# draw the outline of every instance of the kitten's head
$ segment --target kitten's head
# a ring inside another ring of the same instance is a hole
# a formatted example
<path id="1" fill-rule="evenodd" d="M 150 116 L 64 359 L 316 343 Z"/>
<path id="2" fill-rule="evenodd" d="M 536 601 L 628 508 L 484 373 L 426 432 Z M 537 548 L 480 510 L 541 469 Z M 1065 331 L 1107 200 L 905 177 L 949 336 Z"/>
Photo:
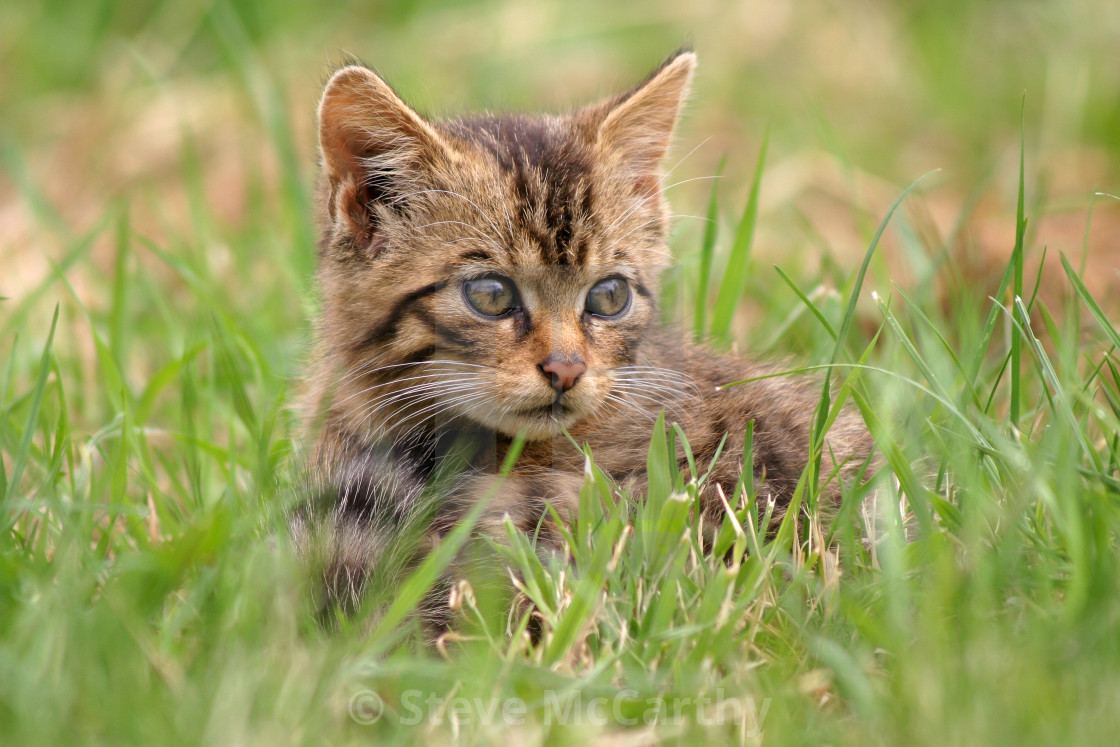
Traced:
<path id="1" fill-rule="evenodd" d="M 620 372 L 634 366 L 648 328 L 655 322 L 659 271 L 667 257 L 667 211 L 661 195 L 661 166 L 696 62 L 692 52 L 680 52 L 667 59 L 648 79 L 629 92 L 565 116 L 495 116 L 430 122 L 412 110 L 378 75 L 362 67 L 345 67 L 330 78 L 319 109 L 324 225 L 319 273 L 324 303 L 321 334 L 338 375 L 335 410 L 361 428 L 388 427 L 426 417 L 467 421 L 511 435 L 521 431 L 541 439 L 620 404 Z"/>

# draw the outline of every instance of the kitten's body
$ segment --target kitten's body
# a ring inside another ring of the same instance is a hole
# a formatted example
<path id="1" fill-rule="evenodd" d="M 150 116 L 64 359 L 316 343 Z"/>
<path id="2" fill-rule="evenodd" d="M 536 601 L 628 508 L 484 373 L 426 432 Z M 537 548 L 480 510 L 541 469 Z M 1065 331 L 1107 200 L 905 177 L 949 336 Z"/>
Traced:
<path id="1" fill-rule="evenodd" d="M 685 431 L 698 464 L 707 465 L 727 436 L 723 451 L 703 489 L 701 511 L 712 516 L 721 511 L 718 489 L 731 496 L 743 466 L 743 433 L 754 420 L 753 467 L 761 492 L 781 507 L 788 502 L 809 454 L 810 427 L 819 390 L 812 382 L 770 378 L 720 390 L 718 385 L 766 374 L 766 368 L 694 347 L 657 326 L 658 275 L 666 260 L 667 211 L 660 193 L 660 166 L 696 61 L 691 52 L 672 56 L 647 81 L 625 94 L 567 116 L 488 117 L 431 123 L 418 116 L 376 75 L 362 68 L 344 68 L 330 80 L 320 108 L 324 221 L 319 277 L 324 301 L 309 410 L 319 433 L 312 460 L 319 484 L 332 501 L 324 558 L 328 590 L 340 604 L 353 603 L 373 573 L 395 573 L 413 559 L 395 554 L 391 539 L 406 525 L 434 541 L 493 486 L 495 466 L 518 431 L 529 439 L 513 471 L 485 512 L 478 530 L 498 534 L 505 514 L 547 548 L 558 543 L 546 503 L 562 517 L 575 514 L 584 458 L 565 436 L 590 446 L 598 466 L 634 495 L 641 495 L 651 426 L 661 410 Z M 830 475 L 834 463 L 849 477 L 862 467 L 872 445 L 857 420 L 843 413 L 830 431 L 821 474 Z M 436 591 L 428 610 L 436 627 L 448 621 Z M 839 480 L 825 486 L 826 499 L 839 498 Z"/>

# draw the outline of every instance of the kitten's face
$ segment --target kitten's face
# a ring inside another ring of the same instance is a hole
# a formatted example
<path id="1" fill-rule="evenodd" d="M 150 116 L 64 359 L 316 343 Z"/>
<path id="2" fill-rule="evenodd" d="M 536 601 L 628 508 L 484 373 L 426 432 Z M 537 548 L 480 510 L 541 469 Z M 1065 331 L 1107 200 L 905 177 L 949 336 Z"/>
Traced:
<path id="1" fill-rule="evenodd" d="M 634 364 L 644 336 L 656 317 L 657 273 L 665 258 L 666 209 L 659 196 L 658 170 L 694 61 L 691 54 L 672 57 L 645 84 L 623 96 L 565 117 L 505 117 L 430 124 L 406 107 L 378 77 L 360 68 L 344 68 L 329 83 L 320 111 L 328 222 L 319 269 L 324 298 L 323 333 L 342 370 L 335 399 L 356 430 L 402 434 L 420 423 L 466 421 L 510 435 L 522 432 L 532 439 L 547 438 L 620 406 L 635 376 Z"/>
<path id="2" fill-rule="evenodd" d="M 441 381 L 431 393 L 448 408 L 444 411 L 510 435 L 523 431 L 530 438 L 545 438 L 607 408 L 641 343 L 646 328 L 656 314 L 645 269 L 627 264 L 581 265 L 566 268 L 499 262 L 468 261 L 447 272 L 447 286 L 432 296 L 411 326 L 411 340 L 432 342 L 432 361 L 414 369 L 429 374 L 423 381 Z"/>

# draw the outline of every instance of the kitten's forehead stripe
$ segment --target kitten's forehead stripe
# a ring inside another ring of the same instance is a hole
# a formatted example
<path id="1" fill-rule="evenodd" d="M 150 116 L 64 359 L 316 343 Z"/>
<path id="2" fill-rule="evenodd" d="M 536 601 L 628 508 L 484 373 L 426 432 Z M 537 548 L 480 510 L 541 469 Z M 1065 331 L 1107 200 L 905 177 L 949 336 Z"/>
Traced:
<path id="1" fill-rule="evenodd" d="M 493 155 L 501 173 L 509 182 L 517 203 L 514 210 L 522 227 L 538 250 L 540 262 L 547 265 L 576 265 L 586 263 L 590 247 L 589 235 L 593 233 L 594 199 L 591 184 L 592 160 L 585 145 L 573 135 L 571 128 L 562 126 L 552 119 L 507 116 L 461 120 L 451 123 L 454 134 L 484 148 Z"/>

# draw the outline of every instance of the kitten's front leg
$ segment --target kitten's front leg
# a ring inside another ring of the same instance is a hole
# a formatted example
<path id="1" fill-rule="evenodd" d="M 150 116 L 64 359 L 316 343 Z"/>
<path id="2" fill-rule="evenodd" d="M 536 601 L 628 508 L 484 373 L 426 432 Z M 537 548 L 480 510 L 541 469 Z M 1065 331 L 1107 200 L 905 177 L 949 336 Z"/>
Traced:
<path id="1" fill-rule="evenodd" d="M 560 538 L 547 507 L 551 505 L 558 515 L 565 519 L 574 518 L 578 507 L 580 490 L 583 482 L 582 475 L 545 469 L 532 468 L 516 470 L 506 477 L 495 475 L 469 475 L 450 498 L 447 519 L 457 522 L 474 506 L 481 502 L 486 504 L 476 524 L 476 533 L 496 538 L 505 536 L 505 521 L 507 517 L 517 529 L 530 534 L 537 533 L 539 540 L 551 545 L 549 549 L 559 549 Z"/>
<path id="2" fill-rule="evenodd" d="M 472 528 L 472 539 L 456 556 L 426 597 L 419 612 L 427 636 L 433 639 L 456 627 L 456 612 L 452 608 L 452 598 L 461 580 L 467 579 L 474 588 L 482 584 L 501 595 L 511 594 L 510 575 L 518 576 L 519 572 L 491 553 L 489 543 L 508 545 L 507 520 L 517 530 L 534 538 L 538 554 L 544 557 L 567 552 L 556 516 L 567 524 L 576 516 L 583 479 L 580 475 L 548 469 L 522 468 L 505 477 L 489 474 L 469 474 L 460 478 L 459 483 L 448 495 L 432 526 L 432 542 L 438 542 L 469 516 L 472 510 L 481 504 L 481 511 Z M 527 610 L 532 606 L 527 602 L 523 607 Z"/>
<path id="3" fill-rule="evenodd" d="M 472 539 L 441 573 L 418 607 L 417 616 L 426 637 L 432 641 L 456 626 L 456 614 L 449 601 L 460 580 L 468 577 L 473 585 L 501 585 L 509 592 L 509 569 L 488 551 L 488 541 L 507 544 L 506 517 L 519 530 L 536 538 L 538 551 L 544 554 L 564 552 L 562 536 L 549 505 L 563 521 L 575 516 L 582 479 L 576 474 L 534 468 L 517 470 L 505 478 L 491 474 L 468 473 L 457 478 L 450 489 L 435 492 L 400 461 L 366 451 L 334 470 L 333 488 L 322 487 L 293 518 L 292 527 L 299 550 L 320 577 L 320 614 L 329 621 L 337 611 L 350 615 L 369 603 L 367 596 L 376 595 L 368 625 L 375 625 L 393 593 L 439 543 L 481 503 L 483 508 L 471 531 Z M 334 505 L 327 512 L 317 510 L 325 499 Z M 482 555 L 487 561 L 481 566 L 473 561 Z"/>

